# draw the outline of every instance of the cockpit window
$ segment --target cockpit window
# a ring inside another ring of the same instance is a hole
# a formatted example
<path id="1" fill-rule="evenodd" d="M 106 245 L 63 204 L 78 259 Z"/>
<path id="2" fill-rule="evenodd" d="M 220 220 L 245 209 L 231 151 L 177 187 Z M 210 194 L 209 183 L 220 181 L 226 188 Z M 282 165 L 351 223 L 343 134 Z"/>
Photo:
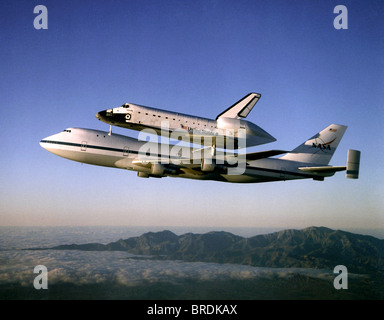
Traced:
<path id="1" fill-rule="evenodd" d="M 125 104 L 124 104 L 120 107 L 129 108 L 129 104 L 127 103 Z"/>
<path id="2" fill-rule="evenodd" d="M 62 131 L 65 132 L 71 133 L 71 130 L 67 129 L 66 129 Z"/>

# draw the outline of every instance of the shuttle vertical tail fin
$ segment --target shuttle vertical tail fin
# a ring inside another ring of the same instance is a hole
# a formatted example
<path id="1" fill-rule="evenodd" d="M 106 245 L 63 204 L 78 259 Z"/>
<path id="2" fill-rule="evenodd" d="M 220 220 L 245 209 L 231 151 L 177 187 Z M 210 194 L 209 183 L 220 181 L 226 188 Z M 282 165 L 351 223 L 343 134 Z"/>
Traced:
<path id="1" fill-rule="evenodd" d="M 315 164 L 320 165 L 328 165 L 334 153 L 346 130 L 348 126 L 332 124 L 312 137 L 296 148 L 287 154 L 280 158 L 282 159 Z"/>
<path id="2" fill-rule="evenodd" d="M 221 117 L 240 119 L 241 118 L 246 118 L 254 106 L 260 98 L 262 94 L 256 93 L 250 93 L 237 102 L 217 116 L 216 120 L 217 119 Z"/>

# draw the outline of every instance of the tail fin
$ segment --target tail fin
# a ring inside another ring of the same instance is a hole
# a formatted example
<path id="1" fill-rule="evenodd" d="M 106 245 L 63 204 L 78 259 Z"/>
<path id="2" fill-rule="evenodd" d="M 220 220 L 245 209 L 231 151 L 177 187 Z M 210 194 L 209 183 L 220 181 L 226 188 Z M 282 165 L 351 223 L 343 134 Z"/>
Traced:
<path id="1" fill-rule="evenodd" d="M 280 158 L 280 159 L 296 161 L 300 162 L 311 163 L 321 165 L 328 165 L 334 153 L 346 130 L 348 126 L 338 125 L 332 124 L 314 136 L 309 139 L 299 146 L 287 154 Z"/>
<path id="2" fill-rule="evenodd" d="M 216 119 L 217 119 L 221 117 L 236 118 L 234 119 L 246 118 L 249 113 L 257 102 L 261 96 L 261 94 L 255 93 L 250 93 L 237 102 L 217 116 Z"/>

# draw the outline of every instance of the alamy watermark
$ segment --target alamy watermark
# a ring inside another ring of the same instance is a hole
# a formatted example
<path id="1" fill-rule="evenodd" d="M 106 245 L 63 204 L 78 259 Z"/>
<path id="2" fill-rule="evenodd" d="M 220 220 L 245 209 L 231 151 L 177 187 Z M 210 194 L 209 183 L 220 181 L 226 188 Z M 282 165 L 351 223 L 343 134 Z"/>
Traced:
<path id="1" fill-rule="evenodd" d="M 47 267 L 46 267 L 43 265 L 39 265 L 34 268 L 34 273 L 38 273 L 39 274 L 35 277 L 33 282 L 34 288 L 38 290 L 43 289 L 48 289 L 48 272 Z"/>
<path id="2" fill-rule="evenodd" d="M 338 274 L 335 278 L 333 284 L 335 289 L 339 290 L 342 289 L 348 289 L 348 271 L 346 266 L 342 265 L 337 265 L 334 269 L 334 274 Z"/>
<path id="3" fill-rule="evenodd" d="M 333 285 L 336 290 L 344 289 L 348 289 L 348 271 L 346 266 L 342 265 L 338 265 L 334 267 L 333 273 L 338 275 L 334 278 Z M 36 290 L 44 289 L 48 289 L 48 270 L 46 266 L 42 265 L 37 265 L 34 269 L 33 273 L 38 274 L 34 279 L 33 284 L 33 285 Z"/>
<path id="4" fill-rule="evenodd" d="M 48 10 L 46 6 L 42 5 L 37 5 L 36 7 L 35 5 L 33 12 L 34 14 L 38 14 L 34 19 L 33 24 L 34 28 L 38 30 L 43 29 L 48 29 Z"/>
<path id="5" fill-rule="evenodd" d="M 161 121 L 160 143 L 159 136 L 154 129 L 147 128 L 139 132 L 138 141 L 147 141 L 139 148 L 138 158 L 140 162 L 157 163 L 164 165 L 173 164 L 178 166 L 183 165 L 200 165 L 202 171 L 208 172 L 212 172 L 219 169 L 226 169 L 228 175 L 235 175 L 244 174 L 246 167 L 246 130 L 241 128 L 237 130 L 227 129 L 217 129 L 214 134 L 193 129 L 187 130 L 180 130 L 170 131 L 168 121 Z M 170 144 L 171 140 L 178 141 L 176 144 Z"/>
<path id="6" fill-rule="evenodd" d="M 338 15 L 333 19 L 333 24 L 334 28 L 338 30 L 343 29 L 348 29 L 348 11 L 346 5 L 336 5 L 334 8 L 333 13 Z M 46 6 L 42 5 L 38 5 L 34 7 L 33 13 L 38 15 L 34 18 L 33 25 L 35 29 L 39 30 L 44 29 L 48 29 L 48 10 Z"/>
<path id="7" fill-rule="evenodd" d="M 333 13 L 338 14 L 334 19 L 333 24 L 334 28 L 338 30 L 343 29 L 348 29 L 348 11 L 346 6 L 342 5 L 338 5 L 336 6 L 335 7 Z"/>

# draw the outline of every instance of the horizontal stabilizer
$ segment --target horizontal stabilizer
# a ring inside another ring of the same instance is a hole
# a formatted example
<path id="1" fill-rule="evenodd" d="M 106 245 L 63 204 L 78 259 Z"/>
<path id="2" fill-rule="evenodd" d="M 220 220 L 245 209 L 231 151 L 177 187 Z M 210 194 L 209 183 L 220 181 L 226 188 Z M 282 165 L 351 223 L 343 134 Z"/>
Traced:
<path id="1" fill-rule="evenodd" d="M 216 119 L 221 118 L 219 117 L 236 118 L 234 119 L 246 118 L 254 106 L 260 98 L 262 94 L 255 93 L 251 93 L 246 96 L 237 102 L 220 114 L 218 115 Z"/>
<path id="2" fill-rule="evenodd" d="M 318 173 L 332 173 L 346 170 L 346 167 L 344 166 L 320 166 L 318 167 L 299 167 L 298 169 L 305 172 Z"/>

